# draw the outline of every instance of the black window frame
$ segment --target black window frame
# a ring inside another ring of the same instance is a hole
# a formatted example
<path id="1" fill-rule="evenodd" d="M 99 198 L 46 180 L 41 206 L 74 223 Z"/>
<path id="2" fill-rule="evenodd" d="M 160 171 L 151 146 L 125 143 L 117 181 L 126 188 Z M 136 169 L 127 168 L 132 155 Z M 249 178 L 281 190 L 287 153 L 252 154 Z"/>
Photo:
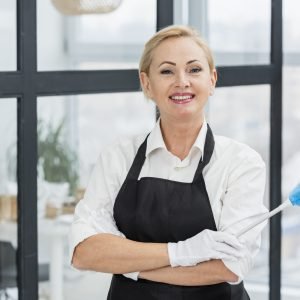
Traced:
<path id="1" fill-rule="evenodd" d="M 130 92 L 139 90 L 138 70 L 134 69 L 126 70 L 72 71 L 37 71 L 37 21 L 36 0 L 17 0 L 17 71 L 0 72 L 0 98 L 17 98 L 17 168 L 18 190 L 18 249 L 17 253 L 19 300 L 38 300 L 38 257 L 37 240 L 38 236 L 37 217 L 37 97 L 42 96 L 102 93 Z M 271 90 L 270 99 L 270 178 L 269 188 L 270 194 L 270 210 L 281 204 L 281 175 L 282 153 L 282 0 L 271 0 L 271 50 L 270 64 L 239 66 L 218 66 L 219 79 L 217 87 L 269 84 Z M 270 220 L 269 278 L 269 299 L 280 300 L 281 278 L 281 215 L 279 214 Z M 173 0 L 157 0 L 157 30 L 173 23 Z"/>

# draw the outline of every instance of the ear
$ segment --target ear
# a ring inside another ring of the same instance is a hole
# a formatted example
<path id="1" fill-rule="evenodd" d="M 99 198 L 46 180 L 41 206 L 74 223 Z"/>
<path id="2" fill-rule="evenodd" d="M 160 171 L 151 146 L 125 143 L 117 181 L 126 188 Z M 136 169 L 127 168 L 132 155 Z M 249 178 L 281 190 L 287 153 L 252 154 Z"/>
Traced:
<path id="1" fill-rule="evenodd" d="M 213 95 L 215 88 L 217 80 L 217 73 L 216 69 L 212 69 L 214 70 L 211 73 L 211 86 L 210 95 Z"/>
<path id="2" fill-rule="evenodd" d="M 144 72 L 140 72 L 139 76 L 141 85 L 143 90 L 145 94 L 148 98 L 151 98 L 151 90 L 150 83 L 148 75 Z"/>

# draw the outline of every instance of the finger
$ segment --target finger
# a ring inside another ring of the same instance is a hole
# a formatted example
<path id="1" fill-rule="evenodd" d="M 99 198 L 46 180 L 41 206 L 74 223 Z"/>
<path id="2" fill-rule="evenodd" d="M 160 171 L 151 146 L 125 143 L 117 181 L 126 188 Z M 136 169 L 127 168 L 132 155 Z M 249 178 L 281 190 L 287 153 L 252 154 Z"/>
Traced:
<path id="1" fill-rule="evenodd" d="M 216 240 L 217 242 L 221 242 L 225 243 L 238 250 L 242 250 L 245 246 L 234 236 L 230 234 L 223 232 L 217 232 L 216 236 Z"/>
<path id="2" fill-rule="evenodd" d="M 239 260 L 234 256 L 230 255 L 220 252 L 215 252 L 214 254 L 213 252 L 211 259 L 223 259 L 236 262 L 237 261 Z"/>
<path id="3" fill-rule="evenodd" d="M 216 243 L 215 248 L 216 251 L 223 253 L 227 255 L 233 256 L 237 258 L 241 258 L 245 255 L 243 255 L 243 251 L 239 250 L 228 245 L 224 243 Z"/>

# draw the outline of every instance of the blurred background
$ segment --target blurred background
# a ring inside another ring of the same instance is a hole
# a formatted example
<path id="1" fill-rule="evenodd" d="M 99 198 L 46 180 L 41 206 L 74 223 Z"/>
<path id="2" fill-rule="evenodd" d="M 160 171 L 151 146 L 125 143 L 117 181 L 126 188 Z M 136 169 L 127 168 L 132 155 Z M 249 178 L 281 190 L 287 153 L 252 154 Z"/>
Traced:
<path id="1" fill-rule="evenodd" d="M 110 281 L 110 275 L 90 272 L 79 272 L 72 269 L 69 264 L 67 236 L 75 205 L 81 198 L 87 185 L 90 174 L 98 155 L 105 146 L 124 136 L 133 136 L 151 130 L 155 122 L 155 106 L 144 98 L 141 92 L 39 97 L 37 101 L 38 111 L 38 195 L 39 299 L 105 299 Z M 119 0 L 113 12 L 70 16 L 63 14 L 55 0 L 37 0 L 37 29 L 38 71 L 136 69 L 144 44 L 156 30 L 156 0 Z M 191 24 L 199 29 L 213 50 L 217 66 L 270 64 L 271 0 L 252 0 L 200 1 L 174 0 L 174 24 Z M 270 113 L 270 85 L 265 85 L 218 88 L 207 105 L 207 118 L 215 134 L 228 136 L 248 144 L 260 153 L 269 168 Z M 300 180 L 300 37 L 299 0 L 285 0 L 283 4 L 283 45 L 284 55 L 283 78 L 283 133 L 282 196 L 284 201 L 292 187 Z M 16 197 L 18 189 L 16 177 L 17 100 L 0 98 L 0 135 L 2 139 L 0 150 L 0 239 L 6 248 L 17 249 L 17 232 L 16 228 L 17 212 Z M 282 300 L 300 299 L 300 226 L 299 209 L 291 209 L 283 212 L 282 227 Z M 0 0 L 0 71 L 16 71 L 16 1 Z M 254 268 L 244 281 L 252 300 L 268 299 L 269 246 L 268 227 L 263 234 L 262 248 L 256 260 Z M 17 300 L 17 286 L 1 278 L 0 299 L 7 297 Z M 0 252 L 2 269 L 11 256 Z M 265 204 L 269 206 L 269 191 L 266 187 Z"/>

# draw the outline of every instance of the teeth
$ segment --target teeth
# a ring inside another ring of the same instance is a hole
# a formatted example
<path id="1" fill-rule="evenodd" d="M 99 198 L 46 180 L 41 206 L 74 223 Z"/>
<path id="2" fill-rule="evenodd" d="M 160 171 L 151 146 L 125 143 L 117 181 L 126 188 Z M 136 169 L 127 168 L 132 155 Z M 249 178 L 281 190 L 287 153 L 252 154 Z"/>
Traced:
<path id="1" fill-rule="evenodd" d="M 176 100 L 185 100 L 190 99 L 193 97 L 189 95 L 190 96 L 171 96 L 171 99 Z"/>

